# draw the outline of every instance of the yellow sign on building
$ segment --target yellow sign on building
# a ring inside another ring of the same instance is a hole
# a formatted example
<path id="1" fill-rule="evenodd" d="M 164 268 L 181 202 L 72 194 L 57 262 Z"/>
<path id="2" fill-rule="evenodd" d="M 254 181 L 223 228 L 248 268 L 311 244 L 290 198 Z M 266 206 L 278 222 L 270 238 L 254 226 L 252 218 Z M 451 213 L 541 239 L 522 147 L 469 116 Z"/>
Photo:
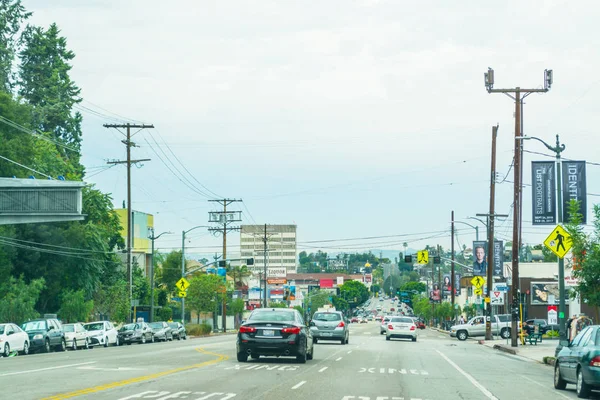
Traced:
<path id="1" fill-rule="evenodd" d="M 564 258 L 565 254 L 572 248 L 572 242 L 570 234 L 561 226 L 557 225 L 546 239 L 543 244 L 560 258 Z"/>
<path id="2" fill-rule="evenodd" d="M 427 250 L 417 251 L 417 260 L 418 264 L 428 264 L 428 252 Z"/>

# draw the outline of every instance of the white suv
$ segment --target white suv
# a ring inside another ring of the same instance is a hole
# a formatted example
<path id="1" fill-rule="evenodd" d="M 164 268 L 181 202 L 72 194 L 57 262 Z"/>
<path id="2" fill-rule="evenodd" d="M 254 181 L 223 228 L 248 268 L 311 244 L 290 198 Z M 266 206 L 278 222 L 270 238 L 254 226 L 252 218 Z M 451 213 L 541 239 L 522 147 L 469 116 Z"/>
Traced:
<path id="1" fill-rule="evenodd" d="M 85 324 L 84 327 L 89 333 L 88 334 L 90 345 L 94 346 L 99 345 L 106 347 L 110 344 L 119 345 L 118 332 L 112 323 L 108 321 L 98 321 Z"/>

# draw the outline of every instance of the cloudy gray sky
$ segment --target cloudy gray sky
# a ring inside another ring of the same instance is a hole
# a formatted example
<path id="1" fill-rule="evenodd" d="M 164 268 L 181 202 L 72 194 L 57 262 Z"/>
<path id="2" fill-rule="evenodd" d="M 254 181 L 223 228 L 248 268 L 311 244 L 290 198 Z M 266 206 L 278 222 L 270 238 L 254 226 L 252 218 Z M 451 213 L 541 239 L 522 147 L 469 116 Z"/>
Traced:
<path id="1" fill-rule="evenodd" d="M 524 114 L 524 133 L 552 142 L 557 132 L 567 146 L 564 157 L 600 163 L 597 105 L 600 101 L 599 4 L 593 1 L 413 2 L 396 0 L 290 1 L 258 0 L 252 1 L 24 0 L 25 7 L 34 12 L 31 23 L 44 26 L 56 21 L 76 55 L 71 76 L 82 89 L 84 124 L 84 161 L 91 181 L 101 190 L 112 193 L 118 208 L 126 197 L 126 168 L 99 169 L 110 159 L 125 159 L 125 149 L 120 134 L 101 125 L 125 119 L 153 123 L 157 129 L 138 132 L 133 157 L 153 159 L 133 171 L 133 208 L 155 214 L 156 231 L 178 232 L 157 241 L 163 249 L 180 247 L 182 230 L 206 224 L 214 195 L 244 199 L 244 223 L 297 223 L 300 250 L 360 251 L 366 248 L 402 249 L 404 240 L 413 248 L 436 244 L 450 246 L 449 223 L 452 209 L 457 220 L 479 224 L 464 218 L 488 211 L 491 126 L 499 123 L 498 168 L 503 178 L 511 166 L 514 130 L 513 101 L 504 95 L 486 93 L 482 76 L 489 66 L 496 71 L 496 88 L 543 87 L 543 69 L 554 69 L 554 85 L 549 93 L 527 97 Z M 531 226 L 531 190 L 524 188 L 524 242 L 541 243 L 550 228 Z M 187 245 L 197 253 L 216 252 L 222 240 L 198 230 L 191 234 Z M 512 215 L 512 173 L 497 188 L 497 212 Z M 600 165 L 587 165 L 588 206 L 600 202 Z M 474 240 L 474 229 L 459 224 L 458 246 Z M 524 182 L 530 184 L 530 161 L 552 158 L 525 153 Z M 512 222 L 498 223 L 498 237 L 510 241 Z M 526 142 L 526 150 L 548 153 L 540 143 Z M 382 236 L 386 238 L 334 242 L 328 240 Z M 239 238 L 233 233 L 230 252 L 236 252 Z"/>

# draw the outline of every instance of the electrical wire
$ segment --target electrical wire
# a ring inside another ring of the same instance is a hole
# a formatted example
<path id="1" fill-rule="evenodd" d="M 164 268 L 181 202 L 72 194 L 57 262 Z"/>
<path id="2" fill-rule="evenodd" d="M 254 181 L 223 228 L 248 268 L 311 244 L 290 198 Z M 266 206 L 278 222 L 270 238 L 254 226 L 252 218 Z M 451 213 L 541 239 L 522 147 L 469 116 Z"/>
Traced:
<path id="1" fill-rule="evenodd" d="M 77 149 L 79 148 L 71 147 L 47 137 L 41 133 L 38 133 L 37 131 L 29 129 L 5 117 L 0 116 L 0 122 L 4 123 L 24 133 L 26 133 L 35 137 L 42 140 L 55 144 L 55 145 L 77 153 L 81 150 Z"/>
<path id="2" fill-rule="evenodd" d="M 256 221 L 248 209 L 244 201 L 242 199 L 242 205 L 246 211 L 254 225 L 258 225 Z"/>
<path id="3" fill-rule="evenodd" d="M 553 155 L 535 151 L 527 150 L 522 150 L 525 152 L 532 154 L 544 156 L 552 158 L 556 158 L 556 155 Z M 586 161 L 584 162 L 588 165 L 596 166 L 600 166 L 600 163 L 596 162 Z M 561 158 L 562 161 L 580 161 L 566 158 Z"/>
<path id="4" fill-rule="evenodd" d="M 26 166 L 8 158 L 1 156 L 0 155 L 0 159 L 3 159 L 19 166 L 33 172 L 48 178 L 50 179 L 54 179 L 54 178 L 50 176 Z"/>

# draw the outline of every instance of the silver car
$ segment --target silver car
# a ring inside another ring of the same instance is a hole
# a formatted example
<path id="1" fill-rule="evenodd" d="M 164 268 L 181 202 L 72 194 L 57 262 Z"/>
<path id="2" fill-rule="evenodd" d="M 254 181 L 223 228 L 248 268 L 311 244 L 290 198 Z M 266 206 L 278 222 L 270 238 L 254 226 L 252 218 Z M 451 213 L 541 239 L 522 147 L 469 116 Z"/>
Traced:
<path id="1" fill-rule="evenodd" d="M 392 317 L 387 324 L 386 336 L 386 340 L 391 340 L 391 338 L 408 338 L 415 342 L 416 342 L 418 337 L 417 328 L 413 319 L 409 317 Z"/>
<path id="2" fill-rule="evenodd" d="M 340 341 L 342 345 L 349 343 L 349 331 L 348 327 L 349 323 L 342 313 L 338 311 L 319 311 L 314 313 L 313 317 L 310 323 L 310 328 L 314 343 L 316 343 L 320 340 L 336 340 Z"/>
<path id="3" fill-rule="evenodd" d="M 385 316 L 382 320 L 381 324 L 380 325 L 380 335 L 382 335 L 386 333 L 387 329 L 387 325 L 391 317 L 389 316 Z"/>

